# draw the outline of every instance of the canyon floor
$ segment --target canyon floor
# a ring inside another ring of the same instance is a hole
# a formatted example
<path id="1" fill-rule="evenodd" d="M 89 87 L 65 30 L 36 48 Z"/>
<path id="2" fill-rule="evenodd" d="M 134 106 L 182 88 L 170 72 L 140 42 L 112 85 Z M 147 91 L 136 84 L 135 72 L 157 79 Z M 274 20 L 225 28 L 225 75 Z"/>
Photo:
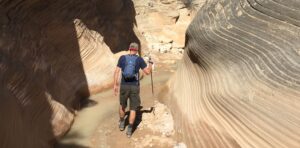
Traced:
<path id="1" fill-rule="evenodd" d="M 182 55 L 181 54 L 159 53 L 155 53 L 154 57 L 156 64 L 153 74 L 154 88 L 154 95 L 152 95 L 151 82 L 150 76 L 144 77 L 141 81 L 141 90 L 140 94 L 142 103 L 142 108 L 137 114 L 136 122 L 137 127 L 130 139 L 126 135 L 126 130 L 121 132 L 118 128 L 118 119 L 119 121 L 118 111 L 119 101 L 118 96 L 114 96 L 112 89 L 107 90 L 98 94 L 94 95 L 89 98 L 89 103 L 86 107 L 79 111 L 77 113 L 75 121 L 71 129 L 55 146 L 57 148 L 85 148 L 89 147 L 94 148 L 108 148 L 137 147 L 135 148 L 143 147 L 185 147 L 185 145 L 179 141 L 178 142 L 173 127 L 173 120 L 169 109 L 163 104 L 158 101 L 158 94 L 165 93 L 161 91 L 170 77 L 177 67 L 178 62 Z"/>

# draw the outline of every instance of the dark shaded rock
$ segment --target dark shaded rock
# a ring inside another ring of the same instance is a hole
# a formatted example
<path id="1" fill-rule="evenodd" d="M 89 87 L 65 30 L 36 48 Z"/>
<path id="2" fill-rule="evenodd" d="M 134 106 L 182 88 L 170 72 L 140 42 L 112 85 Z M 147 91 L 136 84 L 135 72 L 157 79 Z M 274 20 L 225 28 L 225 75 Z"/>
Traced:
<path id="1" fill-rule="evenodd" d="M 94 0 L 88 1 L 78 0 L 74 1 L 64 0 L 34 0 L 2 0 L 0 3 L 0 103 L 0 147 L 7 148 L 42 148 L 51 147 L 54 141 L 54 138 L 63 135 L 70 127 L 74 117 L 73 113 L 75 109 L 81 109 L 81 104 L 90 94 L 90 89 L 96 84 L 98 88 L 109 84 L 108 77 L 111 77 L 112 70 L 106 67 L 112 67 L 115 63 L 112 52 L 115 53 L 126 49 L 131 41 L 139 42 L 133 30 L 135 22 L 135 12 L 132 1 L 128 0 Z M 94 75 L 98 72 L 98 78 Z M 102 76 L 99 71 L 103 72 Z"/>

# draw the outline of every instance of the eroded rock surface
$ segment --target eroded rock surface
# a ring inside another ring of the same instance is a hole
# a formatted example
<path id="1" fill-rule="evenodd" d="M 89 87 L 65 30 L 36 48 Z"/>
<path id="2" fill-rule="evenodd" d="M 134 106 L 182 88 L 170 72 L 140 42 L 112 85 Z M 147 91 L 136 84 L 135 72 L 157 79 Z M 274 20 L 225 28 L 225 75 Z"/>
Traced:
<path id="1" fill-rule="evenodd" d="M 158 51 L 162 53 L 168 53 L 166 52 L 177 53 L 183 53 L 184 44 L 185 38 L 185 32 L 187 28 L 194 16 L 197 11 L 203 4 L 205 0 L 194 0 L 194 9 L 192 10 L 185 5 L 186 1 L 174 0 L 134 0 L 134 2 L 137 14 L 136 18 L 137 22 L 137 27 L 140 32 L 145 39 L 147 43 L 147 49 L 150 51 Z"/>
<path id="2" fill-rule="evenodd" d="M 293 0 L 278 1 L 266 0 L 208 0 L 199 12 L 187 30 L 187 39 L 184 57 L 178 70 L 170 83 L 171 98 L 170 103 L 174 117 L 176 131 L 182 134 L 182 137 L 189 147 L 213 148 L 217 147 L 270 148 L 283 148 L 300 147 L 300 114 L 299 110 L 300 104 L 300 38 L 299 34 L 300 30 L 299 11 L 300 2 Z"/>
<path id="3" fill-rule="evenodd" d="M 126 49 L 131 41 L 140 42 L 134 32 L 135 14 L 135 10 L 132 1 L 128 0 L 98 0 L 88 1 L 78 0 L 74 1 L 62 0 L 57 1 L 3 0 L 0 3 L 0 103 L 0 147 L 11 148 L 42 148 L 51 147 L 54 141 L 54 137 L 58 137 L 62 135 L 69 129 L 74 117 L 73 112 L 87 102 L 85 98 L 90 95 L 90 92 L 98 91 L 108 86 L 111 82 L 112 78 L 113 66 L 117 62 L 113 54 Z"/>

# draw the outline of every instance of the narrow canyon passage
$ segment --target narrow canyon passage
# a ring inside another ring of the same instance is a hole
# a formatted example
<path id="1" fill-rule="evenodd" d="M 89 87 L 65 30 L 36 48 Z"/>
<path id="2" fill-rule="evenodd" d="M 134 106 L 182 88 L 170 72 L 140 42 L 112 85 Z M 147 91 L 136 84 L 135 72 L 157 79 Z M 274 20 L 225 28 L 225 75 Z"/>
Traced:
<path id="1" fill-rule="evenodd" d="M 0 0 L 0 148 L 60 148 L 135 147 L 216 148 L 300 148 L 300 0 L 74 0 Z M 112 95 L 113 74 L 119 57 L 124 54 L 131 42 L 136 42 L 141 48 L 141 56 L 152 54 L 156 67 L 154 73 L 155 96 L 152 96 L 149 76 L 142 79 L 141 94 L 143 108 L 138 116 L 138 128 L 130 139 L 117 129 L 118 115 L 118 98 Z"/>
<path id="2" fill-rule="evenodd" d="M 141 112 L 137 117 L 137 128 L 131 138 L 127 138 L 125 131 L 119 131 L 118 124 L 119 116 L 118 114 L 119 100 L 118 96 L 114 96 L 112 89 L 107 90 L 103 92 L 94 95 L 89 98 L 89 104 L 77 113 L 75 121 L 69 132 L 54 146 L 57 148 L 82 148 L 86 147 L 95 148 L 111 147 L 109 148 L 132 147 L 172 147 L 177 144 L 172 122 L 172 120 L 163 121 L 166 119 L 165 114 L 172 115 L 166 106 L 158 102 L 158 96 L 165 96 L 163 90 L 166 86 L 166 84 L 169 79 L 174 73 L 181 56 L 169 54 L 153 53 L 158 54 L 164 59 L 160 59 L 153 73 L 154 87 L 154 96 L 152 95 L 150 75 L 145 77 L 141 80 L 141 105 L 142 107 Z M 150 126 L 159 127 L 154 130 Z M 160 121 L 155 122 L 154 118 Z M 169 132 L 167 136 L 165 132 Z"/>

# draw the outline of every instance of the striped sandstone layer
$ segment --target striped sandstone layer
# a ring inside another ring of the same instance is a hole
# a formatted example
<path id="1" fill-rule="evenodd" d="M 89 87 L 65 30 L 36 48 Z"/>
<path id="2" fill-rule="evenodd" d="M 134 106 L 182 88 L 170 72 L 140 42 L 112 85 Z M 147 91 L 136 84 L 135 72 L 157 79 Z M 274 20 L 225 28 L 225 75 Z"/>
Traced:
<path id="1" fill-rule="evenodd" d="M 300 32 L 300 1 L 294 0 L 208 0 L 191 23 L 186 34 L 186 44 L 184 57 L 176 73 L 169 83 L 171 96 L 169 102 L 175 121 L 175 127 L 189 147 L 218 148 L 234 147 L 251 148 L 295 148 L 300 147 Z"/>

